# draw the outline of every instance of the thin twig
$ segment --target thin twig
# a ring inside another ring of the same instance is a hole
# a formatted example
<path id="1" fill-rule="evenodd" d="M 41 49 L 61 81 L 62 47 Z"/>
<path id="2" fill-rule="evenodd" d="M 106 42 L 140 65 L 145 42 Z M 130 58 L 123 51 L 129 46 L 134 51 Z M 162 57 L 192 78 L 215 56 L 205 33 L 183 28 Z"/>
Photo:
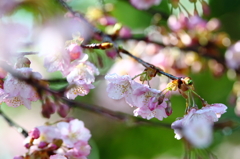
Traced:
<path id="1" fill-rule="evenodd" d="M 9 125 L 10 126 L 16 128 L 17 131 L 22 134 L 25 138 L 28 137 L 28 132 L 23 128 L 17 124 L 12 121 L 0 108 L 0 115 L 4 118 L 2 119 L 6 119 L 5 120 Z"/>

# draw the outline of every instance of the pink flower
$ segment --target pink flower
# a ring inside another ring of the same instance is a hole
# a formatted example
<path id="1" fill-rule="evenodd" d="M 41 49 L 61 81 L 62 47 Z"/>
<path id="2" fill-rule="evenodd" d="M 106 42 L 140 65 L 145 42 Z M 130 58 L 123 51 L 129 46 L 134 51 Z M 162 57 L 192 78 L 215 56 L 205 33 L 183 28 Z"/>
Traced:
<path id="1" fill-rule="evenodd" d="M 60 71 L 64 71 L 70 64 L 70 56 L 67 52 L 64 47 L 65 43 L 64 37 L 55 29 L 50 27 L 43 30 L 40 35 L 39 46 L 40 47 L 39 56 L 42 56 L 44 59 L 44 65 L 47 69 L 49 72 Z"/>
<path id="2" fill-rule="evenodd" d="M 131 4 L 136 8 L 142 10 L 149 9 L 151 6 L 160 4 L 161 0 L 130 0 Z"/>
<path id="3" fill-rule="evenodd" d="M 211 144 L 212 140 L 212 123 L 209 122 L 203 119 L 199 120 L 197 120 L 192 123 L 183 129 L 183 133 L 187 140 L 194 146 L 198 148 L 205 148 L 209 146 Z"/>
<path id="4" fill-rule="evenodd" d="M 58 154 L 54 155 L 52 155 L 51 154 L 50 159 L 67 159 L 65 156 Z"/>
<path id="5" fill-rule="evenodd" d="M 155 101 L 156 97 L 151 97 L 151 98 L 148 102 L 148 104 L 138 108 L 135 110 L 134 111 L 134 115 L 137 116 L 139 115 L 143 117 L 143 118 L 147 118 L 148 120 L 154 117 L 155 117 L 160 120 L 164 120 L 162 119 L 168 117 L 168 115 L 166 113 L 165 108 L 167 107 L 166 100 L 161 104 L 159 106 L 157 101 Z"/>
<path id="6" fill-rule="evenodd" d="M 86 83 L 86 84 L 90 84 L 95 81 L 95 76 L 93 75 L 98 75 L 99 73 L 98 69 L 91 63 L 89 61 L 81 62 L 81 61 L 73 64 L 72 66 L 69 70 L 69 72 L 65 72 L 66 75 L 67 73 L 67 80 L 69 83 L 73 83 L 77 81 L 82 81 Z"/>
<path id="7" fill-rule="evenodd" d="M 101 18 L 100 17 L 99 22 L 100 24 L 106 26 L 111 25 L 115 25 L 117 21 L 114 17 L 109 16 L 105 16 Z"/>
<path id="8" fill-rule="evenodd" d="M 226 62 L 228 67 L 234 69 L 238 69 L 240 66 L 240 41 L 239 41 L 227 49 L 226 54 L 225 52 L 225 56 Z"/>
<path id="9" fill-rule="evenodd" d="M 67 50 L 70 56 L 70 60 L 72 61 L 77 59 L 81 59 L 85 56 L 86 56 L 88 55 L 84 54 L 82 49 L 79 45 L 75 44 L 70 44 L 67 48 Z"/>
<path id="10" fill-rule="evenodd" d="M 11 75 L 9 74 L 6 79 L 4 83 L 3 90 L 1 91 L 1 95 L 0 99 L 8 105 L 8 106 L 17 107 L 21 105 L 23 105 L 27 107 L 29 110 L 31 107 L 31 102 L 39 99 L 39 97 L 35 89 L 31 86 L 22 81 L 19 80 L 15 78 Z M 35 78 L 38 79 L 42 78 L 40 74 L 36 72 L 32 72 L 32 69 L 30 68 L 19 68 L 15 70 L 17 71 L 21 74 L 26 77 L 30 77 L 30 75 Z"/>
<path id="11" fill-rule="evenodd" d="M 217 122 L 221 115 L 226 112 L 227 107 L 223 104 L 211 104 L 213 105 L 208 105 L 204 107 L 201 109 L 192 108 L 183 118 L 172 123 L 172 128 L 174 129 L 175 137 L 175 138 L 180 139 L 184 136 L 191 144 L 199 148 L 204 148 L 210 145 L 210 144 L 212 140 L 212 126 L 214 122 Z"/>
<path id="12" fill-rule="evenodd" d="M 160 120 L 167 117 L 166 110 L 165 110 L 167 107 L 166 98 L 159 106 L 158 102 L 157 97 L 160 92 L 159 90 L 153 89 L 146 85 L 143 85 L 134 81 L 128 75 L 120 76 L 116 75 L 118 74 L 109 74 L 105 76 L 106 77 L 104 78 L 110 82 L 108 86 L 107 87 L 108 96 L 113 99 L 118 100 L 124 98 L 125 98 L 126 102 L 132 107 L 137 107 L 137 109 L 133 111 L 135 116 L 141 115 L 144 118 L 150 119 L 154 117 L 158 118 Z"/>
<path id="13" fill-rule="evenodd" d="M 60 122 L 57 124 L 57 128 L 58 128 L 63 141 L 64 141 L 64 145 L 65 143 L 69 148 L 73 148 L 75 143 L 76 144 L 79 141 L 88 141 L 91 136 L 91 135 L 88 129 L 84 127 L 84 123 L 83 122 L 78 120 L 79 119 L 73 119 L 75 120 L 71 120 L 69 123 L 65 122 Z"/>
<path id="14" fill-rule="evenodd" d="M 86 141 L 79 141 L 75 143 L 73 149 L 71 149 L 66 152 L 66 156 L 70 158 L 79 158 L 83 159 L 90 154 L 91 147 L 90 146 Z"/>
<path id="15" fill-rule="evenodd" d="M 88 94 L 90 90 L 91 89 L 95 88 L 94 85 L 90 84 L 87 84 L 82 81 L 78 81 L 74 83 L 69 85 L 69 89 L 68 90 L 65 94 L 65 96 L 69 99 L 75 99 L 77 95 L 78 96 L 79 95 L 80 96 L 84 96 Z"/>
<path id="16" fill-rule="evenodd" d="M 132 90 L 131 89 L 131 85 L 130 80 L 131 82 L 131 77 L 128 75 L 120 76 L 116 74 L 109 74 L 105 76 L 105 79 L 110 82 L 107 87 L 108 96 L 113 99 L 115 99 L 117 100 L 122 98 L 129 94 Z"/>
<path id="17" fill-rule="evenodd" d="M 34 140 L 34 144 L 40 144 L 41 142 L 50 143 L 54 140 L 52 139 L 58 138 L 60 137 L 57 129 L 55 128 L 57 127 L 51 126 L 38 126 L 40 127 L 36 127 L 40 132 L 40 137 L 38 139 Z"/>

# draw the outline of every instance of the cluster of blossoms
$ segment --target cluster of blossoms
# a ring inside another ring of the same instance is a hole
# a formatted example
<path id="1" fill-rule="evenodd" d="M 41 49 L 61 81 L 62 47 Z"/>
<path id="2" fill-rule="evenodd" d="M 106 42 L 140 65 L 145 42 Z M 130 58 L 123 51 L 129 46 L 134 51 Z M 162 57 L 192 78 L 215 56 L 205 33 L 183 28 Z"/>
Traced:
<path id="1" fill-rule="evenodd" d="M 3 76 L 1 80 L 4 83 L 1 85 L 0 92 L 0 102 L 5 102 L 8 106 L 15 107 L 22 105 L 26 106 L 29 110 L 31 107 L 31 102 L 36 101 L 39 99 L 38 93 L 36 91 L 33 87 L 18 79 L 14 77 L 10 74 L 8 74 L 4 82 L 2 79 L 5 77 Z M 30 77 L 36 79 L 41 79 L 41 74 L 37 73 L 38 72 L 33 72 L 31 68 L 29 68 L 30 64 L 30 61 L 26 58 L 20 58 L 16 64 L 15 67 L 16 72 L 25 77 L 28 78 Z"/>
<path id="2" fill-rule="evenodd" d="M 164 101 L 159 102 L 158 98 L 160 93 L 160 91 L 155 89 L 153 89 L 146 85 L 143 85 L 132 80 L 130 76 L 126 75 L 120 76 L 116 74 L 109 74 L 105 76 L 105 79 L 110 82 L 108 86 L 107 87 L 108 96 L 113 99 L 118 100 L 124 98 L 127 103 L 132 107 L 137 107 L 134 111 L 134 115 L 136 116 L 140 115 L 144 118 L 150 119 L 154 117 L 160 119 L 158 120 L 162 120 L 164 118 L 165 118 L 171 114 L 171 108 L 167 99 L 162 100 Z"/>
<path id="3" fill-rule="evenodd" d="M 170 91 L 174 91 L 178 90 L 183 97 L 188 101 L 193 100 L 192 95 L 196 94 L 193 90 L 192 82 L 190 78 L 187 77 L 174 80 L 168 84 L 166 90 L 161 92 L 155 89 L 149 88 L 149 86 L 138 83 L 131 79 L 131 77 L 127 75 L 119 76 L 116 74 L 110 74 L 105 76 L 106 80 L 110 82 L 107 88 L 108 96 L 113 99 L 118 100 L 124 98 L 127 103 L 132 107 L 138 107 L 134 111 L 134 115 L 137 116 L 139 115 L 144 118 L 150 119 L 154 117 L 158 118 L 160 120 L 169 116 L 172 112 L 169 99 L 165 98 L 166 92 Z M 203 105 L 200 110 L 194 101 L 192 105 L 187 105 L 187 110 L 186 114 L 183 118 L 176 121 L 172 123 L 172 127 L 176 135 L 175 138 L 180 139 L 183 137 L 187 139 L 192 145 L 199 148 L 203 148 L 208 147 L 212 140 L 212 129 L 214 122 L 217 122 L 221 115 L 226 112 L 227 107 L 223 104 L 214 104 L 210 105 L 205 102 L 201 97 Z"/>
<path id="4" fill-rule="evenodd" d="M 69 84 L 69 86 L 66 92 L 65 93 L 66 97 L 70 99 L 75 99 L 77 95 L 82 96 L 87 95 L 91 89 L 95 88 L 92 84 L 95 80 L 95 76 L 93 75 L 98 75 L 99 73 L 98 69 L 92 63 L 88 61 L 88 55 L 84 53 L 80 45 L 82 41 L 83 40 L 78 37 L 74 39 L 74 40 L 66 42 L 66 48 L 59 48 L 60 45 L 61 47 L 61 42 L 55 46 L 53 46 L 49 49 L 45 49 L 45 47 L 40 47 L 43 48 L 40 52 L 39 55 L 44 57 L 44 65 L 47 69 L 49 72 L 60 71 L 64 77 L 66 77 Z M 47 41 L 43 41 L 43 42 L 42 46 L 47 45 Z"/>
<path id="5" fill-rule="evenodd" d="M 72 119 L 74 120 L 62 121 L 58 122 L 51 125 L 40 126 L 35 128 L 29 132 L 29 136 L 25 140 L 25 147 L 29 150 L 25 156 L 20 156 L 13 158 L 16 159 L 39 158 L 62 159 L 87 159 L 87 157 L 90 153 L 91 148 L 88 142 L 91 136 L 90 131 L 84 127 L 84 123 L 77 119 Z"/>

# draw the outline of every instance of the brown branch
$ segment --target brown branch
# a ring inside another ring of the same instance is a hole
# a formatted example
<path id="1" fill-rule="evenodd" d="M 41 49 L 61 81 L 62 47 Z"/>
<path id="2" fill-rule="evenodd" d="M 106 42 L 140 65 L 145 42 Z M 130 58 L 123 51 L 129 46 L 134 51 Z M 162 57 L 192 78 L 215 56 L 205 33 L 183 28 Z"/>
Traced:
<path id="1" fill-rule="evenodd" d="M 3 118 L 9 125 L 10 126 L 16 128 L 17 131 L 22 134 L 25 138 L 28 137 L 28 132 L 23 128 L 14 122 L 0 109 L 0 114 Z"/>
<path id="2" fill-rule="evenodd" d="M 5 63 L 1 62 L 0 65 L 3 69 L 11 74 L 12 74 L 12 76 L 20 80 L 25 82 L 38 90 L 40 90 L 48 92 L 68 105 L 69 107 L 78 108 L 98 114 L 102 115 L 106 117 L 109 117 L 113 119 L 122 121 L 123 122 L 141 125 L 146 125 L 159 126 L 167 128 L 171 128 L 171 125 L 166 123 L 162 123 L 144 119 L 136 117 L 133 116 L 125 113 L 117 112 L 104 108 L 100 106 L 89 104 L 84 103 L 71 100 L 68 99 L 63 96 L 63 92 L 61 91 L 59 91 L 53 90 L 41 84 L 40 80 L 38 81 L 32 77 L 27 78 L 23 76 L 11 68 L 10 67 L 10 66 Z"/>

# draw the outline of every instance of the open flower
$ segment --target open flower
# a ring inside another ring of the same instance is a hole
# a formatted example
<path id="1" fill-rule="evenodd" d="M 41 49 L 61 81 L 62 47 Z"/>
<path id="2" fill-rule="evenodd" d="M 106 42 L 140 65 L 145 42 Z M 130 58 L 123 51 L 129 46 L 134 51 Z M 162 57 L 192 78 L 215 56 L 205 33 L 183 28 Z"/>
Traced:
<path id="1" fill-rule="evenodd" d="M 22 81 L 21 81 L 9 74 L 4 82 L 3 88 L 1 91 L 0 99 L 3 103 L 4 101 L 8 106 L 17 107 L 21 105 L 23 105 L 27 107 L 29 110 L 31 107 L 31 103 L 32 101 L 36 101 L 40 98 L 39 97 L 35 89 L 31 86 Z M 36 72 L 32 72 L 32 69 L 30 68 L 22 67 L 24 68 L 19 68 L 15 70 L 26 77 L 30 77 L 31 76 L 37 79 L 38 79 L 42 78 L 40 74 Z"/>
<path id="2" fill-rule="evenodd" d="M 172 128 L 174 129 L 175 137 L 175 138 L 180 139 L 184 136 L 190 143 L 196 147 L 200 148 L 204 148 L 210 145 L 212 138 L 212 125 L 213 125 L 215 121 L 216 123 L 222 114 L 226 112 L 227 107 L 223 104 L 211 104 L 213 105 L 208 105 L 204 107 L 201 109 L 192 108 L 183 118 L 172 123 Z"/>

